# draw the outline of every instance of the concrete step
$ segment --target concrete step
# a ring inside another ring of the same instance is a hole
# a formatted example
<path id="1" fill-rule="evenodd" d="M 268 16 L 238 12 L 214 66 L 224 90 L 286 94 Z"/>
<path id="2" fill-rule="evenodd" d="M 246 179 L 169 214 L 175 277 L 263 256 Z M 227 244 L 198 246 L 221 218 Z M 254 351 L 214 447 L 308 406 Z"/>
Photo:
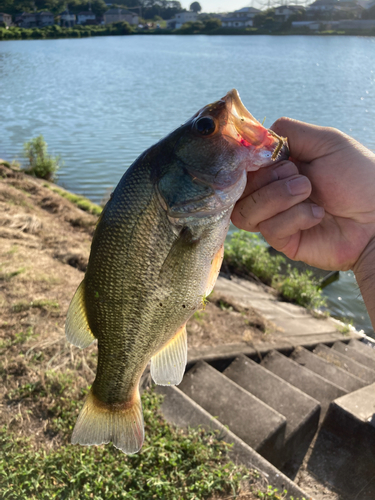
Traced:
<path id="1" fill-rule="evenodd" d="M 347 393 L 346 390 L 328 381 L 316 373 L 305 368 L 291 359 L 276 351 L 272 351 L 262 360 L 261 365 L 268 370 L 277 375 L 292 385 L 296 387 L 316 400 L 321 404 L 321 420 L 325 414 L 331 401 Z"/>
<path id="2" fill-rule="evenodd" d="M 348 392 L 354 391 L 366 385 L 362 380 L 352 375 L 340 368 L 330 363 L 313 353 L 301 347 L 297 347 L 291 354 L 291 359 L 292 359 L 301 365 L 318 374 L 327 380 L 344 389 Z"/>
<path id="3" fill-rule="evenodd" d="M 236 463 L 240 463 L 247 467 L 250 471 L 255 469 L 266 482 L 277 488 L 282 492 L 285 488 L 288 492 L 287 497 L 311 499 L 310 495 L 297 486 L 291 479 L 286 476 L 220 422 L 184 393 L 178 387 L 170 386 L 156 386 L 156 391 L 164 396 L 163 402 L 161 406 L 161 410 L 165 418 L 168 422 L 183 428 L 192 427 L 200 427 L 208 431 L 214 431 L 219 432 L 220 437 L 223 441 L 232 445 L 229 451 L 229 457 Z"/>
<path id="4" fill-rule="evenodd" d="M 367 356 L 368 356 L 375 359 L 375 344 L 373 344 L 374 346 L 373 348 L 371 344 L 371 346 L 367 343 L 358 340 L 352 339 L 349 343 L 348 345 L 353 348 Z"/>
<path id="5" fill-rule="evenodd" d="M 235 359 L 223 373 L 229 378 L 285 417 L 287 422 L 286 426 L 284 446 L 280 458 L 280 465 L 284 464 L 293 458 L 295 462 L 301 462 L 318 428 L 320 409 L 320 404 L 315 400 L 262 366 L 243 355 Z"/>
<path id="6" fill-rule="evenodd" d="M 375 371 L 372 370 L 358 363 L 349 357 L 336 350 L 330 348 L 323 344 L 319 344 L 312 352 L 328 362 L 338 367 L 359 378 L 368 384 L 375 382 Z"/>
<path id="7" fill-rule="evenodd" d="M 323 482 L 328 482 L 346 493 L 346 498 L 361 500 L 373 500 L 375 496 L 375 429 L 372 424 L 375 411 L 375 383 L 339 398 L 332 402 L 308 463 L 308 468 L 319 479 Z"/>
<path id="8" fill-rule="evenodd" d="M 375 358 L 368 356 L 357 350 L 351 346 L 339 341 L 338 341 L 333 344 L 332 349 L 338 351 L 364 366 L 371 369 L 371 370 L 375 370 Z"/>
<path id="9" fill-rule="evenodd" d="M 179 387 L 182 391 L 195 401 L 213 416 L 218 418 L 221 423 L 225 425 L 241 439 L 272 463 L 277 463 L 280 452 L 284 441 L 286 421 L 284 417 L 205 362 L 201 361 L 185 374 L 184 378 Z"/>

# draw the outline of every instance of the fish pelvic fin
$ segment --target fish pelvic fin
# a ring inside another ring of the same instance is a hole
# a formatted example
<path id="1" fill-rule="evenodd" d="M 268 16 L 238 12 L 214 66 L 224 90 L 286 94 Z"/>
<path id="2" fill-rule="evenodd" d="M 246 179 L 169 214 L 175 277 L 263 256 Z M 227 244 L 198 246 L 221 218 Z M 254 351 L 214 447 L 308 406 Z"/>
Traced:
<path id="1" fill-rule="evenodd" d="M 176 332 L 176 334 L 166 346 L 151 358 L 151 376 L 155 383 L 159 385 L 178 385 L 182 380 L 184 374 L 187 361 L 187 342 L 186 323 Z"/>
<path id="2" fill-rule="evenodd" d="M 135 454 L 141 449 L 144 439 L 144 428 L 142 407 L 138 388 L 137 388 L 131 401 L 124 403 L 117 403 L 111 404 L 101 402 L 93 393 L 91 389 L 76 422 L 71 439 L 72 444 L 91 445 L 97 445 L 106 444 L 112 442 L 115 447 L 127 454 Z"/>
<path id="3" fill-rule="evenodd" d="M 65 330 L 66 336 L 69 342 L 78 347 L 83 348 L 87 347 L 96 339 L 92 332 L 88 323 L 85 302 L 85 298 L 84 294 L 85 284 L 84 279 L 77 289 L 70 304 L 67 315 L 65 326 Z"/>

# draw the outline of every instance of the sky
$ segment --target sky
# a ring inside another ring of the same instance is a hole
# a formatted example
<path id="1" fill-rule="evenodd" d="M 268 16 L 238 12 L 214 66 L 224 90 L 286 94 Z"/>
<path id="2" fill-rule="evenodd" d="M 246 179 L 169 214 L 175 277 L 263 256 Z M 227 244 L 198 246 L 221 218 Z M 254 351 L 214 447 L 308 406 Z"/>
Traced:
<path id="1" fill-rule="evenodd" d="M 202 12 L 217 12 L 215 13 L 224 12 L 230 12 L 248 6 L 253 6 L 257 8 L 260 8 L 259 2 L 256 0 L 250 1 L 252 0 L 198 0 L 202 8 Z M 189 10 L 189 7 L 194 0 L 180 0 L 183 7 Z"/>

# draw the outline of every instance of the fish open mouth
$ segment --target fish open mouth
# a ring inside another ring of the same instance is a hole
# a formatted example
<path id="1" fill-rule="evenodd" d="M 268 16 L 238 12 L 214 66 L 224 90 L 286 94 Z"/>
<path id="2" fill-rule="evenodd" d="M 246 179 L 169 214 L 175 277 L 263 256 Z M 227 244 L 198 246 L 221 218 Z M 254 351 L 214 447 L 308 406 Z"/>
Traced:
<path id="1" fill-rule="evenodd" d="M 228 114 L 228 122 L 226 126 L 225 135 L 235 140 L 243 146 L 259 154 L 269 164 L 277 160 L 286 159 L 289 157 L 289 151 L 287 143 L 287 139 L 279 136 L 271 130 L 267 129 L 257 120 L 253 117 L 243 104 L 236 89 L 234 89 L 227 93 L 223 99 L 226 103 Z M 266 164 L 259 165 L 256 167 L 266 166 Z"/>

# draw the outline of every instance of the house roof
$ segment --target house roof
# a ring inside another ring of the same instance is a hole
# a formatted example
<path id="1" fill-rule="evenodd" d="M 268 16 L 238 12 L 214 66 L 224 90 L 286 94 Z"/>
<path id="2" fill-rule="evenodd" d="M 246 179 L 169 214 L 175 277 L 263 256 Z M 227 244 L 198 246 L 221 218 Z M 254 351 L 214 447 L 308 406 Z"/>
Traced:
<path id="1" fill-rule="evenodd" d="M 252 7 L 245 7 L 241 9 L 234 11 L 237 13 L 256 13 L 261 12 L 260 10 Z"/>
<path id="2" fill-rule="evenodd" d="M 327 5 L 332 5 L 338 3 L 338 0 L 316 0 L 316 1 L 312 3 L 309 7 L 317 7 Z"/>
<path id="3" fill-rule="evenodd" d="M 91 11 L 81 11 L 83 12 L 79 12 L 78 15 L 79 16 L 83 16 L 81 15 L 88 16 L 94 16 L 95 18 L 95 14 Z"/>
<path id="4" fill-rule="evenodd" d="M 40 12 L 36 15 L 43 16 L 53 16 L 53 14 L 51 12 L 47 11 L 44 11 Z"/>

